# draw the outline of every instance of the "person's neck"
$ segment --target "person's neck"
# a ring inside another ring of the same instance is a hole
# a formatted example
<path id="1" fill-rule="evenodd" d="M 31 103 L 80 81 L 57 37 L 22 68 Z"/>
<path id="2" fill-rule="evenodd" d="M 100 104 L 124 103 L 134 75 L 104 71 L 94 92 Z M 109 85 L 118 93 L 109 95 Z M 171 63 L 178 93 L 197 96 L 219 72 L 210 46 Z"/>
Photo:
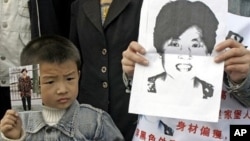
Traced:
<path id="1" fill-rule="evenodd" d="M 112 0 L 100 0 L 101 3 L 112 3 Z"/>
<path id="2" fill-rule="evenodd" d="M 42 111 L 43 117 L 45 121 L 48 125 L 52 126 L 58 123 L 61 118 L 64 114 L 65 113 L 65 109 L 60 109 L 52 108 L 47 106 L 43 106 L 43 113 Z"/>

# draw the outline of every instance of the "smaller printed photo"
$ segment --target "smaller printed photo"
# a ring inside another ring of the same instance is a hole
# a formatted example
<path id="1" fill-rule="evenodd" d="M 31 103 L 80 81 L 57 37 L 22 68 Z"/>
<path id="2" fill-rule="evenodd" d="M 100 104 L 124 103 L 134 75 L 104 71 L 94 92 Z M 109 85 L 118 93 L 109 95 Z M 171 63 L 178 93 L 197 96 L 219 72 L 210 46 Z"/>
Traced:
<path id="1" fill-rule="evenodd" d="M 42 107 L 40 88 L 39 83 L 39 79 L 40 73 L 38 64 L 34 64 L 36 65 L 31 65 L 15 67 L 9 69 L 10 83 L 10 93 L 11 103 L 12 109 L 16 110 L 17 112 L 34 111 L 41 111 Z"/>

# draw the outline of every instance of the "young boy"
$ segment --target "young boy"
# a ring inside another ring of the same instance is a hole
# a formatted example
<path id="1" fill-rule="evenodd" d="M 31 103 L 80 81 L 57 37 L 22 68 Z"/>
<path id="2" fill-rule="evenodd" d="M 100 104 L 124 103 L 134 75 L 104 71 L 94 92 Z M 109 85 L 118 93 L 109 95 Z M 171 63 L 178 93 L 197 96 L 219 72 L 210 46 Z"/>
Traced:
<path id="1" fill-rule="evenodd" d="M 42 112 L 31 112 L 18 113 L 13 110 L 8 110 L 2 119 L 0 125 L 1 133 L 0 140 L 65 140 L 84 141 L 88 140 L 117 141 L 122 141 L 124 140 L 122 135 L 108 114 L 101 110 L 85 104 L 79 104 L 76 99 L 78 92 L 78 84 L 81 62 L 79 53 L 76 47 L 68 40 L 62 37 L 56 36 L 44 36 L 31 41 L 23 50 L 21 56 L 21 65 L 38 64 L 40 65 L 40 81 L 41 95 L 43 104 L 43 108 Z"/>

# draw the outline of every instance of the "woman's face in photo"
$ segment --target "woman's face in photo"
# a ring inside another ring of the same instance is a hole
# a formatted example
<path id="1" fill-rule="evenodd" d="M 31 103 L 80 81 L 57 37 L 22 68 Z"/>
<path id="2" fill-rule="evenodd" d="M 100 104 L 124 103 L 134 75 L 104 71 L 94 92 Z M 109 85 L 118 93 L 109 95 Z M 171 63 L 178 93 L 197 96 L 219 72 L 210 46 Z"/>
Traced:
<path id="1" fill-rule="evenodd" d="M 183 72 L 191 72 L 194 66 L 193 66 L 191 62 L 194 56 L 192 55 L 206 56 L 207 54 L 207 49 L 203 41 L 202 40 L 202 32 L 198 27 L 194 26 L 192 26 L 186 30 L 176 39 L 172 38 L 167 41 L 164 46 L 164 50 L 165 68 L 168 74 L 173 75 L 174 73 Z M 174 56 L 169 55 L 171 54 L 178 54 L 176 59 L 176 55 Z M 168 61 L 170 60 L 176 60 L 174 61 Z"/>
<path id="2" fill-rule="evenodd" d="M 27 71 L 23 71 L 22 74 L 23 76 L 27 76 Z"/>
<path id="3" fill-rule="evenodd" d="M 172 54 L 173 53 L 175 54 L 186 55 L 190 56 L 195 55 L 206 56 L 207 49 L 203 41 L 202 40 L 202 32 L 199 27 L 193 26 L 183 32 L 177 39 L 173 39 L 173 38 L 167 41 L 164 46 L 164 52 Z"/>

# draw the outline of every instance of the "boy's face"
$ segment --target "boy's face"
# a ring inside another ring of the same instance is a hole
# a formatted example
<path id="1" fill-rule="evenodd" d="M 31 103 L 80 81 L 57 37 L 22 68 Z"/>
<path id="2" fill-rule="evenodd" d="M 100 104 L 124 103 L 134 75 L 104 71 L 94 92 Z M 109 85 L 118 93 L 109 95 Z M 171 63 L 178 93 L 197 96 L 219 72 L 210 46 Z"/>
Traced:
<path id="1" fill-rule="evenodd" d="M 41 95 L 43 104 L 52 108 L 63 109 L 65 109 L 69 107 L 73 102 L 76 98 L 78 94 L 78 86 L 79 74 L 76 63 L 73 61 L 67 61 L 65 62 L 60 64 L 56 63 L 50 63 L 44 62 L 40 64 L 40 75 Z"/>

